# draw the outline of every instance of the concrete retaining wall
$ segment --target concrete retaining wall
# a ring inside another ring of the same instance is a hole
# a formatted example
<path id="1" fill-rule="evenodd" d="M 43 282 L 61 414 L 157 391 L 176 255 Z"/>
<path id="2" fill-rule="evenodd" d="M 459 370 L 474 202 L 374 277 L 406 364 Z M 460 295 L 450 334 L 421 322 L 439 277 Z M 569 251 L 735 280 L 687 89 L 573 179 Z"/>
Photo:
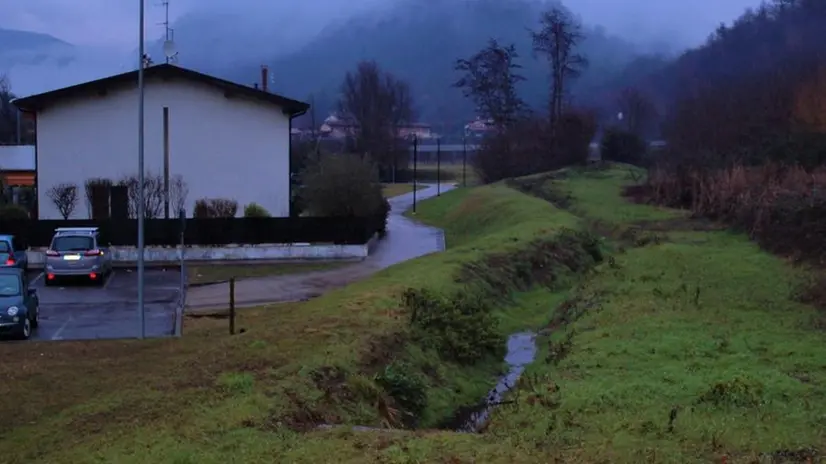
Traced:
<path id="1" fill-rule="evenodd" d="M 188 246 L 184 248 L 184 257 L 187 262 L 194 263 L 203 262 L 228 263 L 241 263 L 316 260 L 358 260 L 366 258 L 379 238 L 375 237 L 366 244 L 355 245 L 313 244 L 305 243 L 283 244 L 235 245 L 215 247 Z M 181 258 L 181 247 L 146 247 L 144 257 L 146 266 L 157 266 L 178 265 Z M 113 256 L 114 265 L 127 267 L 135 265 L 138 255 L 136 247 L 111 247 L 110 252 Z M 45 248 L 28 250 L 29 269 L 43 269 L 45 261 Z"/>

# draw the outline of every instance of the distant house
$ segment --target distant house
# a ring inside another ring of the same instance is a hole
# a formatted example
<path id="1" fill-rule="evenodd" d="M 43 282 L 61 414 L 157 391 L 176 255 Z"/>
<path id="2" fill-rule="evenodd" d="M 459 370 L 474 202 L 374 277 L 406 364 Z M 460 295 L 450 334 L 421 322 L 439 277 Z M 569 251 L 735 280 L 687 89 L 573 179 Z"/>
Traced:
<path id="1" fill-rule="evenodd" d="M 35 145 L 10 145 L 8 146 L 0 146 L 0 177 L 4 186 L 13 187 L 33 187 L 35 184 L 36 162 L 35 157 Z"/>
<path id="2" fill-rule="evenodd" d="M 322 137 L 338 139 L 355 136 L 358 132 L 358 124 L 354 121 L 334 115 L 327 117 L 319 128 L 319 132 Z M 432 130 L 430 125 L 423 123 L 408 123 L 399 127 L 397 136 L 401 138 L 409 138 L 417 137 L 420 139 L 429 139 L 434 137 Z"/>
<path id="3" fill-rule="evenodd" d="M 145 68 L 145 173 L 169 179 L 181 175 L 188 189 L 185 207 L 190 216 L 195 201 L 202 198 L 227 198 L 239 202 L 239 211 L 252 201 L 263 206 L 274 216 L 289 216 L 290 194 L 290 172 L 289 157 L 292 119 L 306 112 L 308 104 L 254 88 L 233 83 L 170 64 L 161 64 Z M 60 218 L 57 209 L 47 195 L 50 188 L 60 183 L 74 183 L 82 192 L 86 179 L 105 178 L 116 182 L 123 177 L 138 175 L 138 101 L 137 70 L 102 79 L 15 100 L 14 104 L 23 111 L 35 114 L 37 130 L 36 144 L 38 217 L 45 219 Z M 71 218 L 89 218 L 86 202 L 81 200 Z"/>
<path id="4" fill-rule="evenodd" d="M 492 120 L 485 120 L 480 118 L 476 118 L 476 119 L 472 121 L 465 125 L 465 136 L 471 138 L 481 138 L 495 129 L 495 127 Z"/>

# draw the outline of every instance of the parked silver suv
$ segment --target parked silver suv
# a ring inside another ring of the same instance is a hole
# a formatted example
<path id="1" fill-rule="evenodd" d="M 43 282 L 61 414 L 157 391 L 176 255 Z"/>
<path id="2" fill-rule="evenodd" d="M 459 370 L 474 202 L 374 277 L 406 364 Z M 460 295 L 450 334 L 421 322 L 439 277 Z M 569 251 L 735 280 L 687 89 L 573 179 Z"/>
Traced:
<path id="1" fill-rule="evenodd" d="M 51 286 L 58 278 L 67 277 L 84 277 L 95 282 L 104 282 L 106 276 L 112 271 L 112 258 L 108 248 L 101 246 L 98 228 L 94 227 L 74 227 L 70 228 L 57 228 L 53 237 L 50 248 L 47 250 L 45 262 L 46 284 Z"/>

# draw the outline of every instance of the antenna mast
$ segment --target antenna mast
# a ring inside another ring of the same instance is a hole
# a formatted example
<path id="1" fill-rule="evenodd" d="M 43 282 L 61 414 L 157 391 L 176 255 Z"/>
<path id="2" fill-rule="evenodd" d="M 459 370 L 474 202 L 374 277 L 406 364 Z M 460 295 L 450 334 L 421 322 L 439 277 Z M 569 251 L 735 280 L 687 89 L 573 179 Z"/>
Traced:
<path id="1" fill-rule="evenodd" d="M 165 11 L 165 19 L 161 24 L 165 29 L 165 46 L 171 45 L 174 38 L 174 30 L 170 28 L 169 15 L 169 8 L 170 0 L 162 0 L 162 5 Z M 173 54 L 166 53 L 165 60 L 167 64 L 171 62 L 177 62 L 177 51 Z"/>

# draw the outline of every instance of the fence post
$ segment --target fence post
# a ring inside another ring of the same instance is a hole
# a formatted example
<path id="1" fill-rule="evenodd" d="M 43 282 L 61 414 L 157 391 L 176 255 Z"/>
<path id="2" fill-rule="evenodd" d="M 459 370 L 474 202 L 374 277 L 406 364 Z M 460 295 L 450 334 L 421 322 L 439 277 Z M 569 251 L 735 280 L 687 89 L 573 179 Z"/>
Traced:
<path id="1" fill-rule="evenodd" d="M 229 305 L 230 303 L 229 312 L 229 327 L 230 335 L 234 335 L 235 333 L 235 277 L 231 277 L 229 283 Z"/>

